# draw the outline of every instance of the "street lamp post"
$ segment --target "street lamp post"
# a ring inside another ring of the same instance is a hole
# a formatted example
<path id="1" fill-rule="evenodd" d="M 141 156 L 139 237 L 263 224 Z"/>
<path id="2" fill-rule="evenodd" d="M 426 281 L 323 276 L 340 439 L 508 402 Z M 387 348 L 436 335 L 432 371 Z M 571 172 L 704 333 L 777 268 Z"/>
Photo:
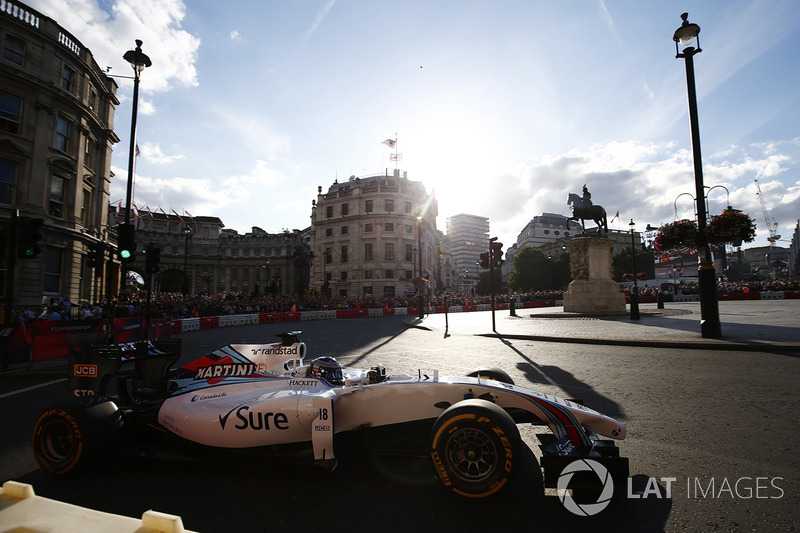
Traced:
<path id="1" fill-rule="evenodd" d="M 674 32 L 673 39 L 676 44 L 676 58 L 681 58 L 685 60 L 691 133 L 695 176 L 698 234 L 699 267 L 698 278 L 701 308 L 701 335 L 706 338 L 721 338 L 721 328 L 716 290 L 716 278 L 706 233 L 706 212 L 700 144 L 694 71 L 693 56 L 701 51 L 698 37 L 700 30 L 698 25 L 688 22 L 688 13 L 683 13 L 681 17 L 683 21 L 681 26 Z M 698 41 L 697 48 L 693 46 L 695 39 Z"/>
<path id="2" fill-rule="evenodd" d="M 133 181 L 133 171 L 136 142 L 136 131 L 138 108 L 138 95 L 140 76 L 141 72 L 146 68 L 151 66 L 152 62 L 148 56 L 141 51 L 142 41 L 137 39 L 135 50 L 129 50 L 122 57 L 130 63 L 134 71 L 134 82 L 131 127 L 126 195 L 125 225 L 129 227 L 131 220 L 132 191 Z M 124 286 L 127 274 L 127 265 L 123 261 L 121 271 L 121 282 Z"/>
<path id="3" fill-rule="evenodd" d="M 419 251 L 417 256 L 419 277 L 420 283 L 418 287 L 418 319 L 424 319 L 424 305 L 423 290 L 421 282 L 422 276 L 422 251 L 421 242 L 422 220 L 422 216 L 421 214 L 417 216 L 418 226 L 418 249 Z"/>
<path id="4" fill-rule="evenodd" d="M 188 252 L 189 238 L 193 232 L 191 228 L 188 225 L 183 231 L 185 236 L 184 259 L 184 267 L 183 265 L 184 273 L 184 295 L 188 294 L 189 283 L 188 268 Z"/>
<path id="5" fill-rule="evenodd" d="M 631 230 L 631 240 L 632 262 L 634 289 L 630 296 L 630 318 L 633 320 L 640 320 L 640 315 L 638 299 L 638 288 L 636 263 L 635 242 L 634 238 L 635 226 L 633 219 L 632 218 L 630 224 Z"/>

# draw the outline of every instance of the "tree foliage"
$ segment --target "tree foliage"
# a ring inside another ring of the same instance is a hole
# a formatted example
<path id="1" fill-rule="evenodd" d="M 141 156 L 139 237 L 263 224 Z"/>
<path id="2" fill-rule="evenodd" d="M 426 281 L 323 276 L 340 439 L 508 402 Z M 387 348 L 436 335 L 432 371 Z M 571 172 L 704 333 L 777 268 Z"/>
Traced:
<path id="1" fill-rule="evenodd" d="M 525 292 L 545 290 L 565 290 L 571 279 L 569 254 L 563 254 L 554 258 L 550 258 L 542 253 L 539 249 L 524 246 L 514 258 L 514 267 L 508 278 L 509 287 L 518 292 Z"/>
<path id="2" fill-rule="evenodd" d="M 635 275 L 641 272 L 645 272 L 647 279 L 655 279 L 655 262 L 652 250 L 644 250 L 641 248 L 637 248 L 634 257 L 630 246 L 626 246 L 619 251 L 621 252 L 612 259 L 613 273 L 613 279 L 617 281 L 622 281 L 622 276 L 627 273 Z M 635 260 L 635 270 L 634 267 L 634 258 Z"/>

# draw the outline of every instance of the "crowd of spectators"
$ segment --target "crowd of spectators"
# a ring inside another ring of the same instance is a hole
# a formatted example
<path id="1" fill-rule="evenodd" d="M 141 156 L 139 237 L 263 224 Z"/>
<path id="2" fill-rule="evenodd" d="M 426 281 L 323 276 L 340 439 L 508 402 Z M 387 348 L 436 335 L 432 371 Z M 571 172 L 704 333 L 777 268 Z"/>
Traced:
<path id="1" fill-rule="evenodd" d="M 57 298 L 37 309 L 27 306 L 17 309 L 17 318 L 21 321 L 102 318 L 109 309 L 117 316 L 145 315 L 149 312 L 150 318 L 181 318 L 261 313 L 315 311 L 324 310 L 417 307 L 417 297 L 413 295 L 399 296 L 349 298 L 335 297 L 327 298 L 320 295 L 305 297 L 286 295 L 277 296 L 238 292 L 224 292 L 212 295 L 184 295 L 180 293 L 163 293 L 152 296 L 149 301 L 145 298 L 135 298 L 125 302 L 114 299 L 105 306 L 98 304 L 73 305 L 68 299 Z M 717 292 L 748 292 L 800 290 L 800 279 L 780 279 L 776 280 L 737 282 L 719 282 Z M 460 293 L 433 294 L 424 304 L 434 307 L 462 305 L 490 304 L 491 296 Z M 563 299 L 563 291 L 537 291 L 496 295 L 497 302 L 507 302 L 512 298 L 518 303 L 559 300 Z M 699 294 L 697 282 L 684 281 L 675 285 L 666 283 L 673 294 Z M 655 295 L 662 287 L 639 287 L 639 295 Z"/>

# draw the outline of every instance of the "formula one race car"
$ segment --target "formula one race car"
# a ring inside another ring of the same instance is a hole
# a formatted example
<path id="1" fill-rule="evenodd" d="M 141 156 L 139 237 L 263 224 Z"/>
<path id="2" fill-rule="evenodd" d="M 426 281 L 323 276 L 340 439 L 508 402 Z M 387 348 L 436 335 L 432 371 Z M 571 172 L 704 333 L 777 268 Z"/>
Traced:
<path id="1" fill-rule="evenodd" d="M 304 446 L 321 465 L 335 466 L 335 442 L 347 432 L 424 422 L 429 426 L 428 449 L 436 473 L 445 486 L 466 497 L 487 497 L 501 490 L 520 468 L 523 443 L 516 424 L 525 423 L 548 426 L 555 436 L 542 450 L 545 486 L 554 486 L 563 469 L 573 461 L 590 458 L 605 466 L 617 486 L 622 488 L 628 475 L 628 459 L 620 457 L 614 441 L 598 439 L 598 434 L 621 441 L 627 433 L 621 423 L 577 403 L 517 386 L 502 369 L 479 369 L 466 376 L 414 376 L 388 375 L 381 364 L 366 370 L 342 368 L 333 357 L 320 357 L 306 363 L 306 345 L 299 340 L 299 331 L 280 335 L 281 343 L 250 345 L 229 345 L 175 370 L 170 370 L 180 356 L 180 341 L 159 341 L 92 348 L 70 356 L 70 390 L 73 400 L 48 408 L 38 417 L 33 434 L 33 453 L 43 469 L 55 475 L 70 474 L 128 446 L 141 445 L 177 448 L 203 448 L 219 454 L 220 448 L 276 450 Z"/>

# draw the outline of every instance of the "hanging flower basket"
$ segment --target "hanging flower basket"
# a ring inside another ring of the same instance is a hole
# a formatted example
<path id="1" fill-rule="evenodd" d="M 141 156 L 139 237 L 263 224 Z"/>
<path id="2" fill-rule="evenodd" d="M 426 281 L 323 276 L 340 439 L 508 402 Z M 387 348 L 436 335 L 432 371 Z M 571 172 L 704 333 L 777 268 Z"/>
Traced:
<path id="1" fill-rule="evenodd" d="M 741 242 L 753 242 L 756 232 L 756 226 L 755 221 L 746 214 L 738 210 L 729 207 L 719 215 L 712 216 L 707 225 L 706 230 L 707 239 L 710 245 L 718 245 L 731 244 L 735 246 L 741 246 Z"/>
<path id="2" fill-rule="evenodd" d="M 430 286 L 429 280 L 423 277 L 418 277 L 411 280 L 412 284 L 420 291 L 427 290 Z"/>
<path id="3" fill-rule="evenodd" d="M 660 227 L 654 242 L 655 249 L 661 251 L 671 250 L 681 248 L 692 248 L 696 246 L 697 240 L 698 230 L 696 222 L 692 220 L 685 219 L 667 224 Z"/>
<path id="4" fill-rule="evenodd" d="M 627 282 L 633 281 L 635 279 L 634 278 L 633 274 L 629 273 L 625 273 L 622 277 L 622 281 Z"/>

